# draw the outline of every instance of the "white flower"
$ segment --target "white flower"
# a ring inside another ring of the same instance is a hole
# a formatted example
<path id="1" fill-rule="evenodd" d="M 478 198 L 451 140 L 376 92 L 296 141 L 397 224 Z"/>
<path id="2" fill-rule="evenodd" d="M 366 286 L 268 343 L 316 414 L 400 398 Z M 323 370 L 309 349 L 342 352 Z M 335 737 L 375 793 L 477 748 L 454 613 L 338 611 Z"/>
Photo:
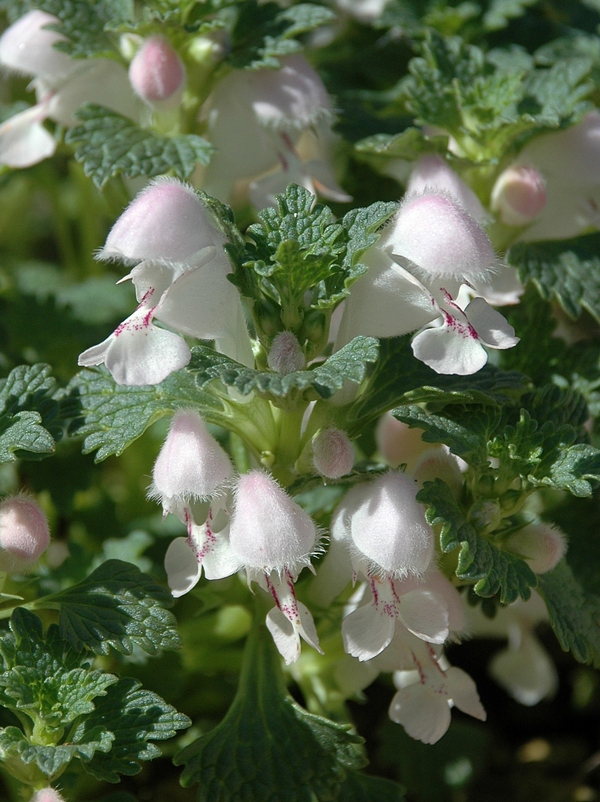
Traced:
<path id="1" fill-rule="evenodd" d="M 541 574 L 552 570 L 565 555 L 567 548 L 566 536 L 557 526 L 542 522 L 535 522 L 527 525 L 513 533 L 503 540 L 502 547 L 507 549 L 525 559 L 536 574 Z"/>
<path id="2" fill-rule="evenodd" d="M 254 179 L 250 195 L 258 208 L 272 204 L 274 194 L 285 189 L 289 183 L 297 183 L 334 200 L 344 201 L 350 199 L 336 184 L 331 171 L 321 155 L 316 159 L 303 160 L 295 148 L 303 132 L 318 131 L 318 138 L 325 140 L 333 117 L 331 103 L 321 79 L 302 55 L 291 55 L 280 59 L 281 69 L 233 70 L 219 83 L 208 100 L 208 133 L 217 150 L 205 172 L 203 187 L 210 194 L 229 203 L 236 181 Z M 277 172 L 260 177 L 270 171 Z"/>
<path id="3" fill-rule="evenodd" d="M 227 454 L 208 431 L 200 415 L 192 409 L 178 411 L 174 414 L 168 434 L 156 460 L 153 471 L 153 480 L 148 496 L 161 499 L 164 511 L 177 513 L 194 501 L 211 499 L 233 475 L 233 467 Z"/>
<path id="4" fill-rule="evenodd" d="M 67 127 L 75 124 L 74 112 L 85 102 L 98 104 L 135 119 L 138 114 L 138 103 L 132 90 L 125 70 L 119 63 L 109 59 L 73 59 L 55 48 L 53 44 L 66 40 L 62 35 L 44 27 L 59 22 L 58 18 L 39 10 L 32 10 L 9 27 L 0 38 L 0 65 L 11 71 L 33 77 L 31 86 L 36 92 L 38 104 L 10 118 L 0 126 L 0 162 L 10 167 L 25 167 L 36 163 L 53 154 L 56 147 L 55 139 L 43 126 L 44 120 L 50 119 Z"/>
<path id="5" fill-rule="evenodd" d="M 493 620 L 483 615 L 478 608 L 467 607 L 468 629 L 473 636 L 507 639 L 509 645 L 494 656 L 489 666 L 490 672 L 494 678 L 511 696 L 522 704 L 531 706 L 546 698 L 553 696 L 558 686 L 558 675 L 552 660 L 535 634 L 535 625 L 548 619 L 547 609 L 540 595 L 534 591 L 528 601 L 518 600 L 512 604 L 498 609 Z"/>
<path id="6" fill-rule="evenodd" d="M 488 357 L 485 348 L 502 349 L 511 348 L 519 342 L 519 338 L 515 336 L 513 328 L 499 312 L 491 307 L 483 297 L 476 297 L 463 310 L 442 287 L 442 298 L 436 301 L 432 294 L 432 299 L 441 315 L 422 329 L 413 340 L 412 347 L 414 355 L 438 373 L 443 374 L 471 375 L 479 370 L 486 364 Z"/>
<path id="7" fill-rule="evenodd" d="M 172 543 L 165 558 L 165 565 L 173 595 L 179 596 L 187 592 L 198 582 L 203 568 L 207 579 L 221 579 L 244 568 L 249 583 L 255 581 L 272 596 L 276 606 L 267 614 L 267 625 L 278 649 L 288 665 L 299 658 L 301 638 L 320 652 L 318 638 L 312 617 L 306 606 L 297 600 L 293 584 L 303 568 L 310 565 L 311 557 L 318 552 L 318 530 L 309 515 L 264 471 L 254 470 L 239 477 L 234 489 L 234 510 L 229 522 L 223 511 L 229 502 L 217 500 L 216 508 L 221 520 L 214 523 L 211 515 L 202 527 L 190 527 L 187 540 L 181 537 Z M 214 500 L 210 511 L 216 507 Z"/>
<path id="8" fill-rule="evenodd" d="M 318 639 L 312 618 L 307 608 L 295 598 L 294 582 L 303 567 L 310 566 L 310 559 L 318 549 L 318 530 L 309 515 L 264 471 L 252 471 L 240 477 L 235 494 L 235 505 L 229 533 L 229 545 L 247 574 L 249 581 L 255 580 L 272 595 L 276 606 L 267 616 L 267 623 L 278 649 L 288 664 L 294 662 L 300 654 L 300 637 L 319 651 Z"/>
<path id="9" fill-rule="evenodd" d="M 114 225 L 99 258 L 123 260 L 129 264 L 139 262 L 127 277 L 135 284 L 139 308 L 104 341 L 81 354 L 78 364 L 87 366 L 105 363 L 117 383 L 131 385 L 156 384 L 189 362 L 190 350 L 180 335 L 153 326 L 153 319 L 159 320 L 179 332 L 202 339 L 214 339 L 218 350 L 245 364 L 254 364 L 239 293 L 227 279 L 231 267 L 223 249 L 224 237 L 216 228 L 200 199 L 190 187 L 174 179 L 159 179 L 152 183 L 136 197 Z"/>
<path id="10" fill-rule="evenodd" d="M 350 547 L 355 568 L 366 574 L 381 573 L 398 578 L 403 578 L 409 575 L 421 575 L 427 570 L 433 554 L 434 542 L 434 532 L 425 520 L 424 507 L 415 500 L 418 488 L 415 482 L 404 473 L 390 471 L 372 482 L 361 483 L 350 489 L 335 512 L 332 522 L 333 538 L 346 540 Z"/>
<path id="11" fill-rule="evenodd" d="M 64 798 L 55 790 L 50 786 L 46 787 L 46 788 L 36 791 L 30 801 L 31 802 L 65 802 Z"/>
<path id="12" fill-rule="evenodd" d="M 395 679 L 400 688 L 393 698 L 389 710 L 390 719 L 403 726 L 410 736 L 427 744 L 436 743 L 447 731 L 451 720 L 450 709 L 453 705 L 468 714 L 485 722 L 486 714 L 481 704 L 475 684 L 470 676 L 460 669 L 453 667 L 443 669 L 434 650 L 429 644 L 422 643 L 415 646 L 412 656 L 416 670 L 409 673 L 399 672 Z"/>
<path id="13" fill-rule="evenodd" d="M 407 196 L 421 194 L 427 191 L 440 192 L 455 200 L 458 205 L 466 210 L 478 224 L 484 226 L 489 220 L 490 216 L 472 189 L 450 168 L 445 160 L 434 154 L 428 154 L 417 161 L 410 174 L 406 189 Z M 515 267 L 502 263 L 496 262 L 492 271 L 485 272 L 485 276 L 469 275 L 469 285 L 475 292 L 493 305 L 517 304 L 525 289 L 520 282 Z M 522 208 L 522 200 L 516 202 Z M 492 205 L 494 209 L 494 201 L 492 196 Z"/>
<path id="14" fill-rule="evenodd" d="M 398 336 L 421 328 L 412 343 L 415 356 L 439 373 L 466 375 L 478 371 L 487 361 L 486 347 L 501 349 L 513 347 L 518 342 L 511 325 L 481 297 L 477 297 L 463 309 L 457 300 L 461 284 L 484 280 L 494 265 L 493 251 L 487 237 L 475 219 L 448 194 L 426 189 L 421 195 L 407 197 L 394 220 L 383 233 L 380 242 L 366 253 L 363 260 L 370 268 L 368 273 L 357 281 L 346 304 L 336 343 L 337 349 L 359 334 L 374 336 Z"/>
<path id="15" fill-rule="evenodd" d="M 302 186 L 314 195 L 322 197 L 326 199 L 344 203 L 350 202 L 352 198 L 337 184 L 331 167 L 323 157 L 304 161 L 296 151 L 289 136 L 281 134 L 281 141 L 278 153 L 280 168 L 257 179 L 250 184 L 249 191 L 250 200 L 257 210 L 276 205 L 275 196 L 279 193 L 284 193 L 288 185 L 293 183 Z"/>

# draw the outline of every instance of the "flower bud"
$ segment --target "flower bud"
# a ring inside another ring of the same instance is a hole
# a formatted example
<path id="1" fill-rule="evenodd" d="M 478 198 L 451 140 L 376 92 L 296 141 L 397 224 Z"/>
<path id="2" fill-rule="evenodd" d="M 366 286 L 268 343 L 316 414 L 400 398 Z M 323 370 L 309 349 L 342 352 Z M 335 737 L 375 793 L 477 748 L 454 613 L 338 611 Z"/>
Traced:
<path id="1" fill-rule="evenodd" d="M 141 99 L 152 105 L 157 105 L 165 107 L 172 107 L 177 105 L 185 83 L 185 68 L 178 54 L 166 39 L 159 36 L 155 36 L 146 39 L 131 62 L 129 69 L 129 79 L 134 90 Z"/>
<path id="2" fill-rule="evenodd" d="M 407 259 L 431 277 L 440 278 L 447 277 L 459 279 L 465 276 L 475 277 L 484 274 L 494 263 L 495 258 L 492 246 L 485 232 L 473 217 L 451 197 L 440 191 L 425 190 L 421 195 L 408 196 L 403 202 L 387 233 L 383 246 L 393 254 Z"/>
<path id="3" fill-rule="evenodd" d="M 23 570 L 31 566 L 41 555 L 49 545 L 50 535 L 46 517 L 36 502 L 25 496 L 16 496 L 11 498 L 6 498 L 0 505 L 0 570 L 5 572 Z"/>
<path id="4" fill-rule="evenodd" d="M 65 802 L 64 798 L 55 790 L 48 786 L 48 787 L 37 791 L 32 797 L 31 802 Z"/>
<path id="5" fill-rule="evenodd" d="M 170 500 L 205 500 L 214 495 L 218 490 L 232 475 L 233 467 L 227 454 L 208 431 L 199 414 L 194 410 L 180 410 L 175 413 L 166 439 L 155 462 L 150 496 L 159 497 L 169 506 Z"/>
<path id="6" fill-rule="evenodd" d="M 492 191 L 491 200 L 492 210 L 498 214 L 502 222 L 511 226 L 523 226 L 533 221 L 542 211 L 546 204 L 546 184 L 541 174 L 533 168 L 523 165 L 513 165 L 504 171 L 498 178 Z"/>
<path id="7" fill-rule="evenodd" d="M 345 432 L 333 427 L 321 431 L 312 440 L 313 458 L 313 463 L 316 470 L 323 476 L 330 479 L 337 479 L 351 472 L 354 462 L 354 449 L 352 443 Z"/>
<path id="8" fill-rule="evenodd" d="M 284 374 L 288 374 L 302 369 L 305 365 L 305 357 L 301 347 L 297 339 L 293 333 L 289 331 L 281 331 L 273 338 L 270 350 L 267 359 L 268 367 L 272 370 Z"/>
<path id="9" fill-rule="evenodd" d="M 230 528 L 230 544 L 233 550 L 244 562 L 247 568 L 268 572 L 288 569 L 294 572 L 309 563 L 311 555 L 315 548 L 318 533 L 315 524 L 311 518 L 277 483 L 268 473 L 256 469 L 240 477 L 237 486 L 234 512 Z"/>
<path id="10" fill-rule="evenodd" d="M 555 567 L 565 554 L 567 549 L 566 537 L 558 527 L 545 523 L 531 523 L 508 537 L 505 544 L 510 550 L 520 555 L 527 561 L 534 573 L 539 574 L 545 573 Z"/>

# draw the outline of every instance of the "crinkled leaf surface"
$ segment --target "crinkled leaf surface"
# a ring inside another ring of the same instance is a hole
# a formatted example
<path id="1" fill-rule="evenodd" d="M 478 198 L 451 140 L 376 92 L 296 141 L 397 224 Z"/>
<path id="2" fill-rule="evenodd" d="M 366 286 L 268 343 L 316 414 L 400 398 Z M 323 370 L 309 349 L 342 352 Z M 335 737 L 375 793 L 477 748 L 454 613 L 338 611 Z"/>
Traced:
<path id="1" fill-rule="evenodd" d="M 12 370 L 7 378 L 0 380 L 0 462 L 10 462 L 17 458 L 40 459 L 55 451 L 55 440 L 60 439 L 62 433 L 61 420 L 62 412 L 59 403 L 55 400 L 56 384 L 50 373 L 50 366 L 42 364 L 30 366 L 20 366 Z"/>
<path id="2" fill-rule="evenodd" d="M 213 147 L 208 141 L 195 134 L 184 134 L 173 136 L 164 136 L 152 130 L 142 128 L 134 122 L 104 107 L 88 104 L 79 110 L 76 115 L 82 122 L 69 130 L 65 141 L 76 146 L 75 157 L 82 164 L 85 174 L 92 178 L 97 187 L 102 188 L 109 179 L 120 174 L 130 178 L 141 176 L 150 177 L 171 172 L 180 179 L 188 178 L 197 166 L 209 162 Z"/>
<path id="3" fill-rule="evenodd" d="M 360 336 L 356 338 L 312 370 L 294 372 L 287 374 L 249 369 L 205 347 L 195 347 L 189 369 L 197 374 L 197 380 L 201 388 L 217 378 L 226 386 L 231 387 L 243 395 L 255 392 L 278 398 L 286 395 L 295 389 L 301 391 L 311 387 L 323 398 L 328 398 L 337 390 L 341 389 L 345 381 L 359 383 L 364 377 L 367 364 L 377 360 L 378 341 L 374 338 Z"/>
<path id="4" fill-rule="evenodd" d="M 439 478 L 432 482 L 425 482 L 423 489 L 418 494 L 417 499 L 427 506 L 426 519 L 433 526 L 441 525 L 440 540 L 441 548 L 444 554 L 460 548 L 456 572 L 457 578 L 474 583 L 474 591 L 480 596 L 488 597 L 499 594 L 501 603 L 508 604 L 520 597 L 526 600 L 531 596 L 531 587 L 537 586 L 537 577 L 525 561 L 509 553 L 500 550 L 490 538 L 479 535 L 473 525 L 468 522 L 448 486 Z"/>
<path id="5" fill-rule="evenodd" d="M 58 627 L 52 624 L 43 634 L 41 619 L 24 608 L 17 608 L 11 617 L 10 632 L 3 635 L 0 645 L 2 668 L 0 675 L 0 703 L 21 716 L 26 715 L 36 727 L 45 733 L 45 744 L 30 740 L 22 731 L 15 727 L 9 727 L 0 731 L 0 748 L 10 755 L 17 756 L 26 764 L 34 763 L 45 776 L 52 777 L 74 758 L 89 760 L 96 750 L 109 751 L 114 736 L 104 729 L 90 727 L 83 737 L 70 737 L 68 743 L 64 742 L 66 733 L 82 717 L 86 717 L 93 711 L 98 699 L 105 695 L 108 687 L 117 682 L 117 676 L 90 669 L 86 657 L 76 652 L 60 637 Z"/>
<path id="6" fill-rule="evenodd" d="M 61 636 L 76 649 L 89 649 L 99 654 L 107 654 L 110 646 L 123 654 L 131 654 L 135 645 L 150 654 L 155 654 L 161 649 L 178 648 L 180 644 L 175 618 L 167 609 L 173 602 L 171 595 L 133 565 L 119 560 L 108 560 L 91 573 L 84 581 L 68 589 L 41 599 L 35 603 L 36 607 L 58 609 Z"/>
<path id="7" fill-rule="evenodd" d="M 334 223 L 331 211 L 327 206 L 315 202 L 314 196 L 301 186 L 291 184 L 284 193 L 276 196 L 276 207 L 270 207 L 259 213 L 260 222 L 250 226 L 246 232 L 251 241 L 232 255 L 238 266 L 235 276 L 235 282 L 244 294 L 253 297 L 257 288 L 284 306 L 304 308 L 307 303 L 305 295 L 310 290 L 308 306 L 317 309 L 331 308 L 349 294 L 349 287 L 367 268 L 359 262 L 362 254 L 378 240 L 377 230 L 392 216 L 398 204 L 377 202 L 368 207 L 352 210 L 340 221 Z"/>
<path id="8" fill-rule="evenodd" d="M 550 617 L 550 622 L 562 648 L 571 652 L 579 662 L 590 663 L 596 667 L 600 667 L 600 598 L 585 592 L 566 562 L 562 561 L 551 571 L 539 577 L 539 590 L 547 605 Z"/>
<path id="9" fill-rule="evenodd" d="M 11 633 L 5 635 L 0 646 L 3 668 L 0 678 L 0 700 L 4 706 L 24 712 L 34 720 L 43 718 L 45 727 L 57 730 L 94 709 L 94 698 L 106 694 L 106 688 L 117 681 L 117 677 L 98 671 L 89 671 L 87 660 L 60 637 L 58 627 L 51 624 L 47 633 L 43 634 L 41 619 L 23 608 L 16 608 L 10 622 Z"/>
<path id="10" fill-rule="evenodd" d="M 444 37 L 430 30 L 422 47 L 423 55 L 413 59 L 409 66 L 410 75 L 403 83 L 407 105 L 419 122 L 438 126 L 452 133 L 469 151 L 468 155 L 476 161 L 504 156 L 507 149 L 517 137 L 529 131 L 555 128 L 564 123 L 575 121 L 589 108 L 584 99 L 591 93 L 593 85 L 588 79 L 592 66 L 591 60 L 584 58 L 566 59 L 547 69 L 527 71 L 520 62 L 506 63 L 500 68 L 487 58 L 482 50 L 456 37 Z"/>
<path id="11" fill-rule="evenodd" d="M 211 420 L 211 411 L 216 414 L 221 408 L 220 403 L 206 393 L 200 391 L 189 373 L 182 371 L 172 374 L 159 385 L 138 387 L 130 387 L 116 384 L 109 373 L 103 368 L 80 371 L 68 386 L 67 392 L 73 403 L 79 403 L 80 414 L 71 431 L 84 437 L 83 449 L 86 454 L 98 448 L 97 461 L 114 454 L 118 456 L 156 420 L 172 411 L 184 407 L 197 406 L 207 420 Z"/>
<path id="12" fill-rule="evenodd" d="M 75 733 L 76 737 L 84 737 L 88 731 L 108 729 L 114 737 L 110 753 L 96 752 L 91 760 L 84 764 L 84 769 L 98 779 L 118 783 L 119 774 L 130 776 L 136 774 L 141 770 L 140 761 L 150 760 L 160 755 L 160 749 L 151 741 L 160 741 L 173 737 L 177 731 L 188 727 L 191 723 L 188 717 L 179 713 L 156 694 L 141 688 L 139 682 L 130 678 L 123 678 L 110 688 L 105 696 L 97 702 L 94 712 L 83 721 Z"/>
<path id="13" fill-rule="evenodd" d="M 568 315 L 573 318 L 578 318 L 584 310 L 600 321 L 600 234 L 592 234 L 567 240 L 526 243 L 520 243 L 510 248 L 507 255 L 507 261 L 518 269 L 520 278 L 523 283 L 533 282 L 545 300 L 557 300 Z"/>
<path id="14" fill-rule="evenodd" d="M 176 764 L 185 766 L 181 780 L 185 787 L 199 781 L 198 802 L 235 802 L 267 799 L 271 802 L 311 802 L 315 799 L 336 799 L 350 770 L 358 768 L 365 763 L 359 748 L 362 739 L 350 733 L 349 728 L 304 711 L 287 695 L 281 679 L 279 660 L 265 627 L 261 624 L 251 634 L 247 643 L 241 679 L 236 697 L 224 720 L 215 728 L 185 748 L 175 759 Z"/>

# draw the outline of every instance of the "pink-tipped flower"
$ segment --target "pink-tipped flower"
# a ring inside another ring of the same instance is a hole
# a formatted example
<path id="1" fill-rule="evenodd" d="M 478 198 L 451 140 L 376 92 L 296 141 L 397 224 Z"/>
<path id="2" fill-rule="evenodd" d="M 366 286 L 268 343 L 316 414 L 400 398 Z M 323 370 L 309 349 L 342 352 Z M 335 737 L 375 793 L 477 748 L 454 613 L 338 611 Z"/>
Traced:
<path id="1" fill-rule="evenodd" d="M 304 566 L 309 565 L 311 556 L 315 553 L 318 537 L 317 529 L 312 519 L 277 483 L 268 473 L 256 469 L 240 477 L 237 486 L 234 515 L 231 522 L 230 541 L 232 548 L 248 568 L 269 573 L 273 571 L 281 573 L 286 569 L 296 576 Z"/>
<path id="2" fill-rule="evenodd" d="M 541 522 L 529 524 L 508 537 L 504 543 L 507 548 L 525 559 L 536 574 L 541 574 L 552 570 L 565 555 L 567 548 L 566 536 L 557 526 Z"/>
<path id="3" fill-rule="evenodd" d="M 0 570 L 5 572 L 12 571 L 25 570 L 35 563 L 48 546 L 50 539 L 49 527 L 46 517 L 36 502 L 25 496 L 16 496 L 5 500 L 0 503 Z"/>
<path id="4" fill-rule="evenodd" d="M 186 264 L 206 248 L 222 245 L 226 238 L 218 231 L 208 210 L 191 186 L 175 179 L 161 178 L 153 181 L 137 195 L 113 226 L 99 255 L 103 259 L 118 259 L 129 264 L 150 260 L 169 265 Z"/>
<path id="5" fill-rule="evenodd" d="M 318 637 L 310 611 L 296 598 L 294 582 L 301 570 L 310 564 L 310 559 L 318 549 L 318 530 L 310 517 L 277 483 L 270 475 L 262 471 L 254 470 L 240 477 L 237 488 L 234 511 L 229 530 L 229 546 L 240 566 L 245 568 L 249 581 L 256 581 L 271 594 L 276 606 L 267 615 L 267 625 L 278 649 L 287 664 L 295 662 L 300 655 L 300 638 L 320 652 Z"/>
<path id="6" fill-rule="evenodd" d="M 313 461 L 315 469 L 323 476 L 330 479 L 338 479 L 350 473 L 354 463 L 354 448 L 351 441 L 345 432 L 339 429 L 332 427 L 321 431 L 312 439 Z"/>
<path id="7" fill-rule="evenodd" d="M 139 307 L 101 343 L 80 354 L 79 364 L 85 366 L 105 364 L 119 385 L 148 385 L 160 383 L 172 372 L 188 364 L 192 352 L 180 335 L 155 326 L 153 320 L 158 320 L 182 334 L 215 341 L 216 348 L 244 364 L 253 365 L 253 358 L 239 293 L 227 278 L 231 266 L 223 249 L 225 238 L 217 229 L 209 212 L 192 188 L 174 179 L 162 178 L 153 182 L 137 196 L 111 229 L 100 258 L 122 260 L 130 264 L 138 263 L 127 277 L 135 284 Z"/>
<path id="8" fill-rule="evenodd" d="M 491 207 L 499 216 L 502 222 L 511 226 L 526 226 L 538 217 L 546 205 L 547 200 L 546 183 L 541 174 L 532 167 L 521 165 L 513 165 L 502 172 L 494 186 L 491 196 Z"/>
<path id="9" fill-rule="evenodd" d="M 167 40 L 159 36 L 153 36 L 144 41 L 132 61 L 129 68 L 129 76 L 133 89 L 140 98 L 151 105 L 161 108 L 174 108 L 178 103 L 185 85 L 185 68 L 178 54 Z"/>
<path id="10" fill-rule="evenodd" d="M 370 270 L 356 282 L 346 302 L 335 346 L 337 350 L 358 335 L 381 337 L 399 336 L 419 329 L 413 341 L 413 354 L 438 373 L 469 375 L 483 367 L 488 358 L 485 348 L 506 349 L 519 342 L 511 325 L 481 297 L 475 297 L 466 307 L 460 298 L 462 284 L 482 282 L 492 274 L 494 256 L 489 239 L 477 221 L 450 196 L 441 192 L 426 190 L 423 194 L 406 198 L 396 217 L 383 233 L 380 242 L 365 253 L 363 260 Z"/>
<path id="11" fill-rule="evenodd" d="M 177 411 L 172 420 L 169 432 L 156 460 L 153 471 L 153 481 L 150 491 L 150 496 L 161 499 L 165 512 L 174 512 L 181 515 L 181 510 L 194 501 L 201 500 L 208 500 L 220 491 L 233 474 L 233 467 L 227 454 L 208 431 L 200 415 L 193 409 Z"/>
<path id="12" fill-rule="evenodd" d="M 421 195 L 406 196 L 397 215 L 388 228 L 383 246 L 394 256 L 409 260 L 419 271 L 419 276 L 426 281 L 448 278 L 462 280 L 469 277 L 481 277 L 495 264 L 495 255 L 489 239 L 479 224 L 467 210 L 458 203 L 454 197 L 441 191 L 425 190 Z"/>
<path id="13" fill-rule="evenodd" d="M 31 802 L 65 802 L 64 797 L 51 787 L 47 786 L 49 787 L 36 791 L 30 801 Z"/>
<path id="14" fill-rule="evenodd" d="M 289 331 L 281 331 L 273 339 L 267 359 L 268 367 L 272 370 L 284 374 L 288 374 L 300 370 L 305 366 L 306 360 L 304 353 L 297 339 L 293 333 Z"/>

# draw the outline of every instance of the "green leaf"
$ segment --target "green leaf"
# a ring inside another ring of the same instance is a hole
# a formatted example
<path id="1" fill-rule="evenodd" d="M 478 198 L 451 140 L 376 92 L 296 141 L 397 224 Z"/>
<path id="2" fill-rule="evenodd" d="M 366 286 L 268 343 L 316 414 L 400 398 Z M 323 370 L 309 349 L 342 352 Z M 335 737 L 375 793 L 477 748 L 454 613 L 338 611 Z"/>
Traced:
<path id="1" fill-rule="evenodd" d="M 283 9 L 278 4 L 270 2 L 260 4 L 253 0 L 246 0 L 238 6 L 239 14 L 231 35 L 231 50 L 229 61 L 233 67 L 239 69 L 246 68 L 257 69 L 266 67 L 279 68 L 278 58 L 301 50 L 301 44 L 296 38 L 323 25 L 334 22 L 336 18 L 332 11 L 322 6 L 306 3 L 302 3 Z"/>
<path id="2" fill-rule="evenodd" d="M 362 739 L 350 733 L 348 727 L 306 712 L 287 695 L 283 686 L 279 665 L 280 659 L 274 648 L 265 626 L 261 624 L 253 630 L 247 643 L 241 678 L 237 694 L 224 720 L 213 730 L 202 736 L 177 755 L 174 762 L 185 767 L 180 780 L 185 787 L 199 782 L 198 802 L 233 802 L 237 800 L 268 800 L 272 802 L 311 802 L 315 799 L 336 799 L 349 770 L 360 768 L 364 761 L 358 747 Z"/>
<path id="3" fill-rule="evenodd" d="M 73 724 L 93 711 L 97 700 L 105 695 L 109 686 L 117 682 L 117 677 L 97 670 L 89 670 L 89 660 L 76 652 L 61 638 L 56 625 L 51 625 L 44 635 L 41 620 L 25 608 L 17 608 L 12 614 L 9 633 L 5 634 L 0 641 L 0 650 L 3 669 L 0 673 L 0 704 L 18 714 L 22 721 L 25 715 L 31 720 L 33 732 L 38 736 L 32 741 L 19 729 L 10 727 L 0 732 L 0 747 L 4 750 L 3 754 L 18 757 L 25 764 L 34 763 L 45 776 L 52 777 L 75 757 L 88 760 L 96 750 L 105 751 L 110 750 L 113 737 L 105 728 L 90 728 L 83 737 L 68 737 L 69 743 L 62 743 Z"/>
<path id="4" fill-rule="evenodd" d="M 403 787 L 389 780 L 356 772 L 349 772 L 347 778 L 343 783 L 339 794 L 336 798 L 337 802 L 403 802 L 405 799 Z"/>
<path id="5" fill-rule="evenodd" d="M 19 458 L 38 459 L 55 451 L 55 440 L 59 440 L 62 434 L 60 405 L 54 398 L 57 389 L 55 381 L 50 374 L 50 367 L 42 364 L 30 366 L 20 366 L 12 370 L 7 378 L 0 380 L 0 462 L 9 462 Z"/>
<path id="6" fill-rule="evenodd" d="M 441 549 L 445 554 L 460 548 L 456 570 L 457 577 L 462 580 L 474 583 L 474 592 L 483 597 L 490 597 L 498 594 L 502 604 L 510 604 L 520 597 L 526 600 L 530 598 L 531 588 L 537 586 L 537 577 L 526 562 L 512 554 L 502 551 L 493 543 L 491 538 L 480 536 L 473 525 L 468 522 L 448 486 L 440 478 L 432 482 L 425 482 L 423 489 L 417 494 L 417 499 L 427 506 L 426 519 L 431 526 L 441 525 L 440 540 Z"/>
<path id="7" fill-rule="evenodd" d="M 155 693 L 142 689 L 139 682 L 130 678 L 123 678 L 110 688 L 105 696 L 97 701 L 96 708 L 78 727 L 74 737 L 84 737 L 86 733 L 108 728 L 114 739 L 109 753 L 96 752 L 90 761 L 84 764 L 84 769 L 98 779 L 118 783 L 119 774 L 130 776 L 138 773 L 141 769 L 140 762 L 160 756 L 160 750 L 151 742 L 165 740 L 174 736 L 177 731 L 189 727 L 191 723 L 188 717 L 179 713 Z"/>
<path id="8" fill-rule="evenodd" d="M 70 129 L 65 138 L 65 142 L 78 146 L 74 156 L 83 166 L 84 173 L 92 178 L 97 187 L 102 188 L 110 178 L 122 174 L 129 178 L 141 176 L 151 177 L 171 172 L 180 179 L 187 179 L 198 165 L 209 163 L 213 147 L 208 141 L 195 134 L 185 134 L 174 136 L 165 136 L 149 129 L 143 129 L 131 120 L 101 106 L 87 104 L 75 114 L 83 123 Z"/>
<path id="9" fill-rule="evenodd" d="M 60 730 L 79 716 L 89 714 L 94 708 L 94 698 L 106 694 L 106 688 L 118 680 L 115 676 L 98 671 L 89 671 L 82 666 L 82 658 L 61 639 L 56 625 L 50 626 L 45 636 L 42 631 L 42 624 L 39 618 L 23 608 L 16 608 L 10 622 L 12 637 L 6 636 L 0 648 L 4 670 L 0 675 L 0 700 L 4 706 L 26 713 L 34 722 L 39 719 L 43 721 L 45 729 Z"/>
<path id="10" fill-rule="evenodd" d="M 321 398 L 328 398 L 337 390 L 341 389 L 345 381 L 360 383 L 364 377 L 367 364 L 377 359 L 378 342 L 375 338 L 361 337 L 356 338 L 331 356 L 323 363 L 311 370 L 282 374 L 269 371 L 259 371 L 247 368 L 204 346 L 193 347 L 189 370 L 196 373 L 198 383 L 201 389 L 217 378 L 227 387 L 232 387 L 243 396 L 255 392 L 267 398 L 280 398 L 289 394 L 295 390 L 302 391 L 312 387 Z"/>
<path id="11" fill-rule="evenodd" d="M 34 763 L 45 777 L 52 778 L 61 773 L 75 757 L 87 762 L 96 752 L 106 752 L 110 750 L 113 739 L 112 733 L 104 729 L 89 730 L 67 744 L 47 745 L 31 743 L 21 730 L 15 727 L 8 727 L 0 731 L 0 749 L 3 755 L 3 759 L 17 758 L 26 765 Z"/>
<path id="12" fill-rule="evenodd" d="M 593 91 L 593 83 L 588 79 L 593 63 L 590 59 L 574 58 L 562 60 L 548 69 L 534 69 L 527 73 L 522 61 L 500 65 L 485 56 L 481 49 L 464 43 L 459 37 L 443 37 L 430 30 L 423 45 L 423 56 L 412 59 L 409 65 L 410 74 L 401 84 L 408 109 L 414 113 L 419 124 L 435 125 L 448 131 L 456 138 L 467 157 L 477 162 L 504 158 L 510 147 L 523 144 L 516 139 L 526 133 L 557 127 L 578 120 L 590 107 L 583 99 Z"/>
<path id="13" fill-rule="evenodd" d="M 600 234 L 592 234 L 568 240 L 527 243 L 520 243 L 510 248 L 507 254 L 507 261 L 518 269 L 520 279 L 524 283 L 533 282 L 545 300 L 557 300 L 568 315 L 573 318 L 578 318 L 584 309 L 600 322 Z"/>
<path id="14" fill-rule="evenodd" d="M 82 414 L 71 427 L 71 432 L 84 436 L 83 450 L 86 454 L 98 448 L 97 462 L 111 455 L 119 455 L 155 421 L 172 411 L 195 405 L 209 422 L 212 413 L 216 414 L 221 408 L 220 403 L 206 393 L 200 391 L 189 373 L 182 371 L 172 374 L 160 384 L 155 386 L 133 387 L 116 384 L 109 373 L 103 368 L 84 370 L 77 374 L 67 388 L 67 396 L 73 404 L 78 402 Z"/>
<path id="15" fill-rule="evenodd" d="M 539 577 L 539 590 L 545 601 L 549 612 L 551 625 L 563 650 L 572 652 L 573 656 L 581 663 L 590 663 L 596 667 L 600 667 L 600 597 L 586 594 L 566 562 L 563 561 L 551 571 Z"/>
<path id="16" fill-rule="evenodd" d="M 37 609 L 58 609 L 61 636 L 77 650 L 87 648 L 98 654 L 109 654 L 109 646 L 124 654 L 131 654 L 135 645 L 149 654 L 155 654 L 161 649 L 174 649 L 180 646 L 175 617 L 165 608 L 172 606 L 172 595 L 133 565 L 117 560 L 108 560 L 91 573 L 84 581 L 70 588 L 40 599 L 34 603 Z"/>
<path id="17" fill-rule="evenodd" d="M 285 195 L 276 195 L 276 208 L 270 207 L 259 213 L 261 223 L 251 225 L 246 233 L 254 242 L 247 249 L 244 267 L 253 269 L 262 279 L 266 279 L 277 288 L 280 302 L 288 301 L 299 303 L 306 291 L 322 282 L 343 286 L 344 275 L 340 263 L 346 245 L 343 226 L 339 223 L 333 223 L 330 209 L 326 206 L 315 202 L 314 196 L 303 187 L 293 184 L 286 189 Z M 321 288 L 319 296 L 324 295 Z"/>

